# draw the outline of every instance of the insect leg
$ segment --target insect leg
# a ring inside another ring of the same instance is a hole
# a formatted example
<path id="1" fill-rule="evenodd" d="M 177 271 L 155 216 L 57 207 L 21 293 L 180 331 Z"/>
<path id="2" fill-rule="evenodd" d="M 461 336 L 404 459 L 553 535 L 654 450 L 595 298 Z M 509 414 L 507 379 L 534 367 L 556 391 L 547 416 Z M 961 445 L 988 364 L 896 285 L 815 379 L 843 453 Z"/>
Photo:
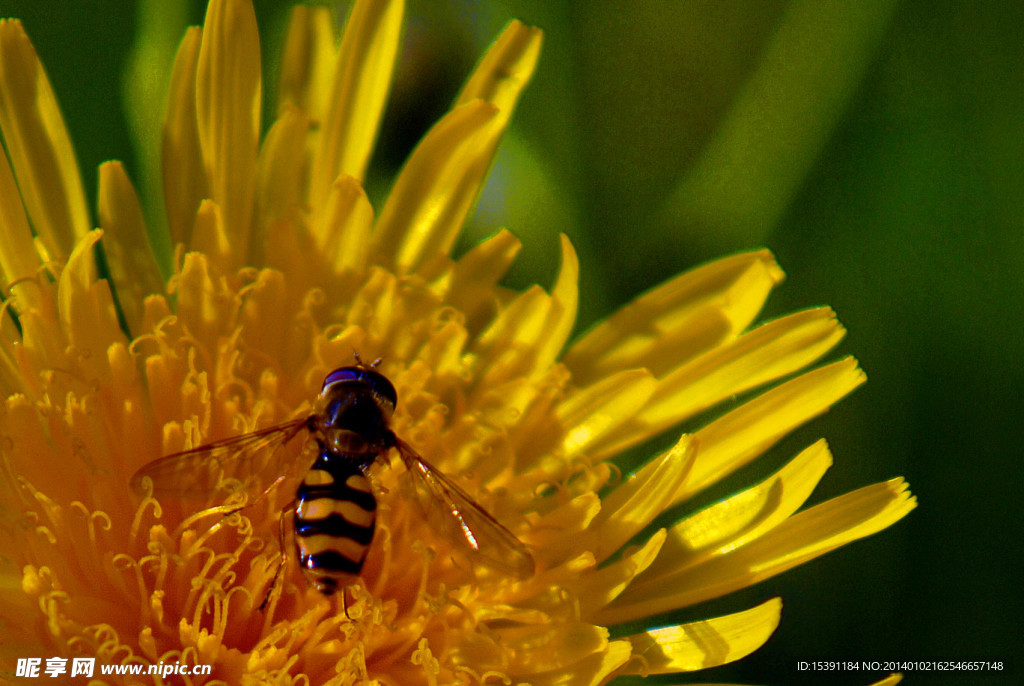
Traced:
<path id="1" fill-rule="evenodd" d="M 240 512 L 245 509 L 254 506 L 258 504 L 288 477 L 288 474 L 283 474 L 277 478 L 255 498 L 244 504 L 225 511 L 223 516 L 228 516 Z M 293 505 L 294 501 L 289 506 Z"/>
<path id="2" fill-rule="evenodd" d="M 291 500 L 281 511 L 279 519 L 279 547 L 280 553 L 277 567 L 272 581 L 263 601 L 259 607 L 259 611 L 263 612 L 268 605 L 272 596 L 280 596 L 283 580 L 281 575 L 287 564 L 288 558 L 288 549 L 286 545 L 285 521 L 288 514 L 294 508 L 295 500 Z"/>

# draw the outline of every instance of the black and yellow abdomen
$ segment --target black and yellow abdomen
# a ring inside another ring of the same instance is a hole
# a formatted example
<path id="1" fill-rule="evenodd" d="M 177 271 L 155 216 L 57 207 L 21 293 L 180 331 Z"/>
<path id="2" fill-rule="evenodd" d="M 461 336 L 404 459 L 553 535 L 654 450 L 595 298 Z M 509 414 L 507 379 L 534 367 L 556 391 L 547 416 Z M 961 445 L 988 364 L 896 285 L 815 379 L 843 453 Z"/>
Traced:
<path id="1" fill-rule="evenodd" d="M 295 545 L 300 566 L 318 590 L 328 595 L 334 593 L 340 584 L 359 574 L 374 534 L 376 503 L 370 482 L 362 472 L 360 457 L 323 452 L 305 477 L 297 492 L 294 519 Z"/>

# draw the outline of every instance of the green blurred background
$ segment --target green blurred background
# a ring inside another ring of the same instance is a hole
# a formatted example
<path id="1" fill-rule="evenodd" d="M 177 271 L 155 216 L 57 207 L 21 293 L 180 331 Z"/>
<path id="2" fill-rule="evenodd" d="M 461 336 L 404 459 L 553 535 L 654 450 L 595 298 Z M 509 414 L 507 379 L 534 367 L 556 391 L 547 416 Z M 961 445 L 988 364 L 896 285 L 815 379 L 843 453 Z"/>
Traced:
<path id="1" fill-rule="evenodd" d="M 902 474 L 920 499 L 919 509 L 893 528 L 742 592 L 663 620 L 689 620 L 744 609 L 775 595 L 784 597 L 783 623 L 767 645 L 748 659 L 688 681 L 867 684 L 884 675 L 844 671 L 824 677 L 796 672 L 797 660 L 1002 660 L 1010 671 L 968 674 L 907 673 L 906 683 L 1013 683 L 1021 652 L 1020 500 L 1022 441 L 1024 216 L 1020 202 L 1024 185 L 1024 3 L 930 1 L 789 2 L 645 1 L 576 2 L 411 0 L 404 53 L 370 186 L 379 195 L 413 143 L 444 110 L 481 52 L 511 17 L 545 29 L 545 50 L 467 234 L 467 245 L 505 225 L 526 244 L 509 283 L 550 283 L 556 269 L 558 232 L 570 235 L 582 258 L 581 330 L 637 294 L 684 269 L 735 251 L 764 245 L 774 251 L 789 276 L 768 302 L 765 318 L 824 303 L 835 307 L 850 333 L 833 357 L 852 352 L 861 360 L 870 382 L 826 416 L 805 427 L 728 485 L 733 490 L 769 472 L 819 436 L 827 436 L 837 461 L 814 495 L 814 502 Z M 51 76 L 70 128 L 91 198 L 95 198 L 96 166 L 105 159 L 122 159 L 135 179 L 144 179 L 148 161 L 134 151 L 161 111 L 159 88 L 124 101 L 125 80 L 136 85 L 166 72 L 184 24 L 201 22 L 204 3 L 102 2 L 47 3 L 5 0 L 0 15 L 21 17 Z M 257 1 L 267 66 L 280 45 L 286 3 Z M 145 35 L 160 48 L 156 53 L 132 53 L 134 36 Z M 645 683 L 685 683 L 687 677 L 651 678 Z"/>

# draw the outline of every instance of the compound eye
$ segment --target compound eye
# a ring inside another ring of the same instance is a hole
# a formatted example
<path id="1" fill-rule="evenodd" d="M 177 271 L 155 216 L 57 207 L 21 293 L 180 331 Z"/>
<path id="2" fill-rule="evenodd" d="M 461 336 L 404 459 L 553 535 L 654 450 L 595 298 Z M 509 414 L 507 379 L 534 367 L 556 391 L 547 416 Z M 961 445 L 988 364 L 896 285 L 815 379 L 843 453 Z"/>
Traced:
<path id="1" fill-rule="evenodd" d="M 371 369 L 360 367 L 343 367 L 333 371 L 325 378 L 321 393 L 336 383 L 356 382 L 366 384 L 377 396 L 390 403 L 393 409 L 397 404 L 397 393 L 392 383 L 383 375 Z"/>
<path id="2" fill-rule="evenodd" d="M 357 367 L 343 367 L 335 370 L 328 374 L 324 381 L 322 388 L 322 392 L 335 383 L 349 381 L 358 381 L 362 379 L 364 372 L 365 371 Z"/>

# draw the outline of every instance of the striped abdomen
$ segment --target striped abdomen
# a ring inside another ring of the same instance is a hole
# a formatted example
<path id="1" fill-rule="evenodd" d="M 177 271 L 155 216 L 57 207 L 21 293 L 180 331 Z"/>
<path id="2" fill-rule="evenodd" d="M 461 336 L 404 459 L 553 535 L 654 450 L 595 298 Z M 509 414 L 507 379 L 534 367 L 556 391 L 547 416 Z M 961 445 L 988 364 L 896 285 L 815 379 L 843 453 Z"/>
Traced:
<path id="1" fill-rule="evenodd" d="M 334 593 L 342 581 L 360 572 L 374 532 L 376 503 L 370 483 L 358 466 L 358 460 L 346 460 L 344 455 L 322 455 L 306 475 L 297 492 L 294 522 L 296 550 L 300 566 L 317 589 L 327 595 Z"/>

